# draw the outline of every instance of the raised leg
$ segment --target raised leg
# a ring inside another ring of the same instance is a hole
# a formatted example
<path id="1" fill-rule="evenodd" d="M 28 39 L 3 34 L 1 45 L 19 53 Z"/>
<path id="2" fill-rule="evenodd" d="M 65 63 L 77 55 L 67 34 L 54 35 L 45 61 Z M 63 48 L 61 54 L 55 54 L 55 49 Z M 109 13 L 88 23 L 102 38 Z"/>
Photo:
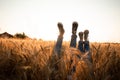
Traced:
<path id="1" fill-rule="evenodd" d="M 90 49 L 89 41 L 84 41 L 84 46 L 85 52 L 88 52 Z"/>
<path id="2" fill-rule="evenodd" d="M 79 34 L 78 34 L 80 39 L 78 43 L 78 49 L 82 52 L 84 53 L 84 45 L 83 36 L 83 32 L 79 32 Z"/>
<path id="3" fill-rule="evenodd" d="M 71 37 L 70 47 L 72 47 L 76 48 L 77 35 L 74 35 L 74 33 Z"/>
<path id="4" fill-rule="evenodd" d="M 86 30 L 84 32 L 84 38 L 85 42 L 84 40 L 84 46 L 85 52 L 87 52 L 91 49 L 90 48 L 88 37 L 89 32 L 90 31 Z"/>
<path id="5" fill-rule="evenodd" d="M 63 40 L 63 36 L 65 31 L 64 31 L 62 23 L 58 23 L 58 25 L 59 33 L 60 33 L 57 39 L 57 41 L 54 49 L 55 53 L 58 53 L 56 54 L 60 55 L 62 44 Z"/>
<path id="6" fill-rule="evenodd" d="M 70 47 L 72 47 L 76 48 L 77 37 L 76 32 L 77 32 L 78 24 L 77 22 L 73 22 L 72 27 L 72 34 L 71 38 Z"/>
<path id="7" fill-rule="evenodd" d="M 90 46 L 88 38 L 89 31 L 87 30 L 85 30 L 84 33 L 84 41 L 85 39 L 84 44 L 85 54 L 87 59 L 92 63 L 92 55 L 90 51 Z"/>

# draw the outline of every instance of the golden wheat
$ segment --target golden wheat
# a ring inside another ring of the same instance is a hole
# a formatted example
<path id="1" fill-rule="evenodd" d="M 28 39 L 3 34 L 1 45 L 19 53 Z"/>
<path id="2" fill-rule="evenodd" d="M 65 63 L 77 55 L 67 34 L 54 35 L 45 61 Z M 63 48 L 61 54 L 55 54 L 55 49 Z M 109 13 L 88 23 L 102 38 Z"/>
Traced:
<path id="1" fill-rule="evenodd" d="M 63 42 L 63 46 L 62 48 L 60 57 L 59 57 L 55 54 L 53 48 L 54 50 L 55 41 L 49 41 L 33 40 L 9 39 L 0 39 L 0 80 L 119 80 L 120 78 L 119 73 L 120 75 L 120 44 L 116 43 L 92 43 L 90 44 L 91 48 L 92 59 L 92 63 L 89 61 L 84 59 L 80 59 L 76 56 L 82 56 L 82 55 L 79 50 L 75 49 L 70 49 L 69 46 L 69 42 Z M 74 72 L 71 71 L 74 66 L 76 67 L 76 71 Z M 72 65 L 71 63 L 72 60 Z"/>

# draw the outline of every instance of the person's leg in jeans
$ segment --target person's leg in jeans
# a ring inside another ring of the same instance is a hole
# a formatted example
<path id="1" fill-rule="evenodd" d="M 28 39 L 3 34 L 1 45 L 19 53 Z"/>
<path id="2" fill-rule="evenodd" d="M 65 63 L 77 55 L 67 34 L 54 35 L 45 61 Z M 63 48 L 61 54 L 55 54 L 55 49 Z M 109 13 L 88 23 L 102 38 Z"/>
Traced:
<path id="1" fill-rule="evenodd" d="M 92 56 L 90 52 L 90 46 L 88 38 L 89 31 L 87 30 L 85 30 L 84 33 L 84 41 L 85 39 L 84 43 L 84 47 L 86 56 L 89 61 L 92 62 Z"/>
<path id="2" fill-rule="evenodd" d="M 78 34 L 80 39 L 78 43 L 78 49 L 82 52 L 84 53 L 84 45 L 83 36 L 83 32 L 79 32 L 79 34 Z"/>
<path id="3" fill-rule="evenodd" d="M 63 28 L 63 24 L 62 23 L 58 23 L 57 25 L 59 30 L 59 34 L 60 33 L 57 39 L 57 40 L 54 50 L 56 54 L 60 55 L 62 45 L 64 32 L 65 32 Z"/>
<path id="4" fill-rule="evenodd" d="M 85 30 L 84 33 L 84 38 L 85 42 L 84 40 L 84 46 L 85 52 L 88 52 L 90 49 L 89 41 L 88 38 L 89 30 Z"/>
<path id="5" fill-rule="evenodd" d="M 70 47 L 76 48 L 77 37 L 76 32 L 77 32 L 78 24 L 77 22 L 73 22 L 72 27 L 72 34 L 71 38 Z M 76 66 L 75 65 L 73 66 L 72 67 L 73 61 L 71 58 L 70 66 L 72 66 L 70 72 L 71 72 L 70 75 L 72 75 L 76 70 Z"/>
<path id="6" fill-rule="evenodd" d="M 78 23 L 77 22 L 73 22 L 72 27 L 72 34 L 71 38 L 70 47 L 72 47 L 76 48 L 77 35 L 76 34 L 78 26 Z"/>
<path id="7" fill-rule="evenodd" d="M 51 62 L 57 63 L 51 66 L 53 66 L 52 68 L 54 69 L 54 71 L 52 71 L 51 76 L 53 76 L 52 78 L 52 80 L 56 80 L 56 78 L 54 77 L 55 76 L 56 71 L 59 71 L 59 69 L 61 68 L 61 62 L 57 62 L 61 58 L 61 48 L 62 48 L 63 37 L 64 33 L 65 32 L 63 28 L 63 24 L 62 23 L 59 23 L 57 25 L 59 30 L 59 34 L 57 39 L 57 41 L 54 48 L 54 53 L 53 56 L 52 55 Z M 52 75 L 52 74 L 54 74 Z M 54 75 L 54 76 L 53 75 Z"/>

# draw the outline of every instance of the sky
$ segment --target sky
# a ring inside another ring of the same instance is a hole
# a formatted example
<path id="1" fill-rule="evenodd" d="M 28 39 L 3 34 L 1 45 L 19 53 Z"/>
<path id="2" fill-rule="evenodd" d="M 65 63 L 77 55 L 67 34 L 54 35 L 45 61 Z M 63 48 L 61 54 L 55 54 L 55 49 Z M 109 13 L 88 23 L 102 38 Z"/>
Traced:
<path id="1" fill-rule="evenodd" d="M 57 36 L 59 35 L 59 31 L 57 27 L 57 23 L 60 22 L 63 24 L 65 30 L 64 39 L 64 40 L 69 41 L 71 37 L 72 33 L 72 23 L 75 21 L 77 21 L 79 25 L 78 28 L 77 33 L 86 29 L 88 29 L 90 33 L 89 34 L 89 40 L 92 42 L 120 42 L 120 0 L 0 0 L 0 33 L 7 32 L 11 34 L 20 33 L 24 32 L 27 35 L 32 38 L 34 38 L 46 40 L 57 40 Z M 79 40 L 79 36 L 77 39 Z"/>

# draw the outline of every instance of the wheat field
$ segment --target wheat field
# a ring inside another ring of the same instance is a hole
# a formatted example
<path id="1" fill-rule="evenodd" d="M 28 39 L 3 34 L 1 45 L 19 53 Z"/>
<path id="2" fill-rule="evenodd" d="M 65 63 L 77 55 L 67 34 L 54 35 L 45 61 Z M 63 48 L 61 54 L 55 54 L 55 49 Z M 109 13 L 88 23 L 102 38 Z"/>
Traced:
<path id="1" fill-rule="evenodd" d="M 72 54 L 68 52 L 69 48 L 69 42 L 63 42 L 60 58 L 57 57 L 54 53 L 53 48 L 54 50 L 55 41 L 47 41 L 37 40 L 23 39 L 25 40 L 19 39 L 0 39 L 0 80 L 120 80 L 120 44 L 118 43 L 90 43 L 90 48 L 92 56 L 92 63 L 86 60 L 79 59 L 75 56 L 71 55 Z M 71 66 L 74 66 L 75 64 L 76 70 L 75 72 L 71 74 Z M 73 60 L 74 65 L 71 64 L 71 60 Z M 75 53 L 79 54 L 79 51 Z"/>

